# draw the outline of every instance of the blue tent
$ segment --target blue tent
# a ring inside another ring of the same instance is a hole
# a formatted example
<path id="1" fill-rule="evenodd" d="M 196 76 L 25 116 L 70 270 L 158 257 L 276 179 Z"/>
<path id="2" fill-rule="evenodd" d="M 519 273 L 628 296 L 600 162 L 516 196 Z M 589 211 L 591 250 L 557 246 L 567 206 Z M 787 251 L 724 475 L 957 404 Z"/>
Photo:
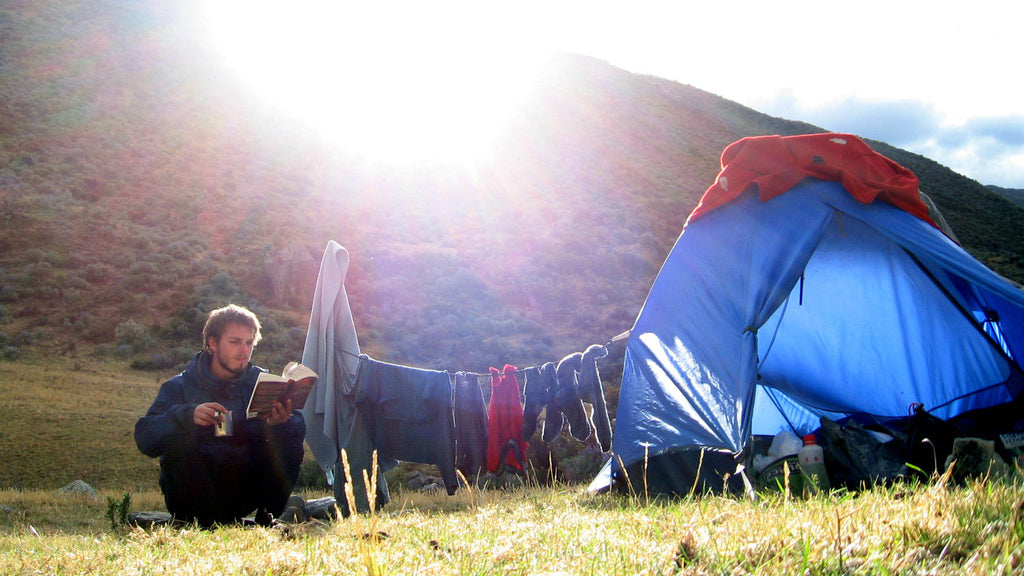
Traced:
<path id="1" fill-rule="evenodd" d="M 677 492 L 720 488 L 723 476 L 733 472 L 755 435 L 774 435 L 786 429 L 802 435 L 818 429 L 822 416 L 833 421 L 856 415 L 882 420 L 906 417 L 911 406 L 922 405 L 941 420 L 1013 401 L 1024 387 L 1024 292 L 973 258 L 935 223 L 911 173 L 874 152 L 855 136 L 831 135 L 743 139 L 723 152 L 723 170 L 688 222 L 663 265 L 632 328 L 626 349 L 610 468 L 614 481 L 638 483 L 639 474 L 661 470 L 662 491 Z"/>

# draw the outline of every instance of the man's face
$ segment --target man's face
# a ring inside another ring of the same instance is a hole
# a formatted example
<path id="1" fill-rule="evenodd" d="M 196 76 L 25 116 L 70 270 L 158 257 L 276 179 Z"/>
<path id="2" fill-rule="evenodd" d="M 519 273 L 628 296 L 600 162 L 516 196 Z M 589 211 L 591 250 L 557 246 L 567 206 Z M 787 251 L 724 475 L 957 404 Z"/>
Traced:
<path id="1" fill-rule="evenodd" d="M 208 344 L 212 357 L 211 368 L 215 376 L 224 379 L 233 379 L 242 375 L 250 360 L 255 340 L 255 330 L 241 324 L 233 323 L 227 323 L 219 339 L 210 339 Z"/>

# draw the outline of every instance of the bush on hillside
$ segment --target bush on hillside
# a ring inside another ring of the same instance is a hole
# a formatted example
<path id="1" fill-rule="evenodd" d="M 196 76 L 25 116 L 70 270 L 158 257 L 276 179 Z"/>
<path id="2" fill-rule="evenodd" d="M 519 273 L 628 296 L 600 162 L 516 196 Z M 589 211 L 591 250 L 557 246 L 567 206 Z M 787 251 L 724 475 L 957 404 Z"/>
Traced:
<path id="1" fill-rule="evenodd" d="M 17 302 L 19 295 L 17 288 L 9 284 L 5 284 L 7 285 L 0 286 L 0 302 Z"/>
<path id="2" fill-rule="evenodd" d="M 110 265 L 98 262 L 94 262 L 86 265 L 82 272 L 84 279 L 90 282 L 101 282 L 110 279 L 114 274 L 114 268 Z"/>
<path id="3" fill-rule="evenodd" d="M 155 343 L 149 327 L 130 319 L 117 325 L 115 332 L 115 341 L 119 350 L 126 349 L 128 353 L 137 353 L 145 350 L 151 347 Z"/>

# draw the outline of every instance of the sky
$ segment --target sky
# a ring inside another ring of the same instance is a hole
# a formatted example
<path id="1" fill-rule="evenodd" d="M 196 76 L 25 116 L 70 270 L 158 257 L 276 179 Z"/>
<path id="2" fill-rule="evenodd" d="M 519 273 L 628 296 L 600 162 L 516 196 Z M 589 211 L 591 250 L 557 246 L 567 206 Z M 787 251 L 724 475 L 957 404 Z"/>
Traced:
<path id="1" fill-rule="evenodd" d="M 407 130 L 416 119 L 462 114 L 467 135 L 505 112 L 527 82 L 538 53 L 557 50 L 594 56 L 624 70 L 657 76 L 706 90 L 764 113 L 883 141 L 931 158 L 983 184 L 1024 189 L 1024 68 L 1019 34 L 1022 10 L 1009 1 L 980 0 L 952 3 L 891 0 L 842 3 L 801 0 L 708 2 L 641 0 L 611 2 L 606 0 L 493 3 L 451 1 L 350 3 L 339 0 L 295 0 L 288 4 L 257 0 L 211 0 L 211 31 L 231 60 L 280 102 L 302 99 L 301 110 L 337 110 L 339 98 L 345 97 L 379 128 L 382 118 L 365 113 L 373 102 L 387 102 L 390 111 L 407 110 L 400 124 Z M 317 86 L 299 80 L 297 62 L 305 63 L 312 78 L 325 64 L 336 68 L 345 60 L 349 77 L 361 73 L 382 86 L 380 93 L 364 94 L 360 100 L 346 88 Z M 455 105 L 449 110 L 423 110 L 393 99 L 393 94 L 417 91 L 421 107 L 430 82 L 448 87 L 430 106 Z M 276 57 L 289 62 L 287 82 L 268 72 Z M 387 138 L 387 143 L 415 143 L 415 137 Z M 297 45 L 305 54 L 290 57 L 283 49 Z M 326 63 L 309 57 L 311 53 L 332 55 Z M 373 145 L 365 134 L 360 141 Z M 433 141 L 435 151 L 445 147 Z"/>
<path id="2" fill-rule="evenodd" d="M 855 133 L 922 154 L 984 184 L 1024 189 L 1024 46 L 1019 39 L 1024 6 L 1006 1 L 937 2 L 860 0 L 852 3 L 811 1 L 745 2 L 640 2 L 623 3 L 579 3 L 554 18 L 571 24 L 559 42 L 567 50 L 593 55 L 625 69 L 689 84 L 771 115 L 805 121 L 831 131 Z"/>

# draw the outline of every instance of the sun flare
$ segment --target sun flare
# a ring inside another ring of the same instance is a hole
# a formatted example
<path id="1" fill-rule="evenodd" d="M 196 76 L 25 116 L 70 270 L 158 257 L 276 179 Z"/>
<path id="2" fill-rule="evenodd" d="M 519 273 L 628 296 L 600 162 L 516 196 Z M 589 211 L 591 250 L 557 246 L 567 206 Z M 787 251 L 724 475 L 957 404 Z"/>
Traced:
<path id="1" fill-rule="evenodd" d="M 487 152 L 488 145 L 531 88 L 544 67 L 548 52 L 507 32 L 513 15 L 499 13 L 483 4 L 354 3 L 323 0 L 300 0 L 290 3 L 232 0 L 209 0 L 205 13 L 215 44 L 239 75 L 281 112 L 299 117 L 338 145 L 375 159 L 394 161 L 470 161 Z"/>

